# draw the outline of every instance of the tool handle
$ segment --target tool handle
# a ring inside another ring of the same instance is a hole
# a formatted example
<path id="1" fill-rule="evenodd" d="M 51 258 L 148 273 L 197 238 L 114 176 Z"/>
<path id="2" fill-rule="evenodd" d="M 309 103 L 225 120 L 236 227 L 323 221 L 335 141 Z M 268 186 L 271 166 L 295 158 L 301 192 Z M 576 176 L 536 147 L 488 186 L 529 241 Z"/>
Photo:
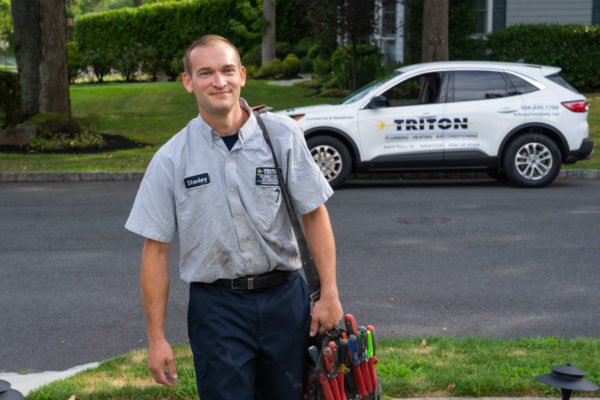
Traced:
<path id="1" fill-rule="evenodd" d="M 339 343 L 338 354 L 338 364 L 348 366 L 350 363 L 350 359 L 348 341 L 347 339 L 341 339 Z"/>
<path id="2" fill-rule="evenodd" d="M 341 400 L 341 396 L 339 390 L 337 379 L 335 378 L 330 377 L 329 380 L 330 387 L 334 398 L 336 400 Z"/>
<path id="3" fill-rule="evenodd" d="M 370 372 L 372 387 L 375 392 L 378 388 L 378 382 L 376 374 L 375 363 L 377 362 L 377 358 L 372 356 L 369 360 L 368 364 L 369 372 Z"/>
<path id="4" fill-rule="evenodd" d="M 344 319 L 347 333 L 349 336 L 352 335 L 357 335 L 358 332 L 356 322 L 352 314 L 347 314 Z"/>
<path id="5" fill-rule="evenodd" d="M 370 336 L 372 345 L 372 356 L 375 356 L 376 354 L 376 338 L 375 329 L 372 325 L 368 325 L 370 326 L 367 326 L 367 330 L 370 332 Z"/>
<path id="6" fill-rule="evenodd" d="M 345 395 L 344 379 L 344 375 L 343 373 L 339 373 L 337 377 L 337 382 L 340 394 L 341 400 L 347 400 L 346 393 Z"/>
<path id="7" fill-rule="evenodd" d="M 357 338 L 355 335 L 351 335 L 350 334 L 348 343 L 349 347 L 349 353 L 352 360 L 353 365 L 359 365 L 360 363 L 359 352 Z"/>
<path id="8" fill-rule="evenodd" d="M 368 362 L 363 361 L 360 365 L 360 369 L 362 374 L 365 387 L 368 393 L 372 393 L 374 391 L 373 386 L 371 381 L 371 377 L 368 365 Z"/>
<path id="9" fill-rule="evenodd" d="M 331 376 L 335 374 L 335 360 L 331 350 L 329 347 L 324 347 L 323 350 L 323 359 L 325 363 L 325 366 L 329 376 Z"/>
<path id="10" fill-rule="evenodd" d="M 360 364 L 353 364 L 353 375 L 355 379 L 358 391 L 360 397 L 365 397 L 368 393 L 366 389 L 361 370 Z"/>
<path id="11" fill-rule="evenodd" d="M 335 400 L 328 380 L 324 373 L 320 373 L 322 374 L 319 374 L 319 379 L 321 386 L 325 399 L 326 400 Z"/>

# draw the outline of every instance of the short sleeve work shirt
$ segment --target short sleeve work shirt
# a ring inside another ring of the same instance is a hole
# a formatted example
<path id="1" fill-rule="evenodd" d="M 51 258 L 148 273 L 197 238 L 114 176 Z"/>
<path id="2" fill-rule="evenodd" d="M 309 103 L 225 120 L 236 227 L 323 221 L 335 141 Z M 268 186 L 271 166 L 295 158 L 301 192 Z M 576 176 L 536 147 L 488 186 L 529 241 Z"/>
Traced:
<path id="1" fill-rule="evenodd" d="M 220 136 L 198 116 L 157 151 L 146 171 L 125 227 L 132 232 L 160 242 L 171 242 L 178 231 L 180 246 L 180 277 L 187 282 L 211 282 L 218 279 L 260 274 L 274 269 L 295 270 L 301 266 L 296 242 L 275 172 L 273 158 L 255 118 L 244 100 L 239 100 L 242 107 L 251 115 L 239 131 L 239 140 L 229 152 Z M 296 210 L 302 214 L 312 211 L 325 202 L 334 193 L 310 155 L 302 132 L 293 120 L 286 116 L 266 113 L 261 115 L 268 130 Z"/>

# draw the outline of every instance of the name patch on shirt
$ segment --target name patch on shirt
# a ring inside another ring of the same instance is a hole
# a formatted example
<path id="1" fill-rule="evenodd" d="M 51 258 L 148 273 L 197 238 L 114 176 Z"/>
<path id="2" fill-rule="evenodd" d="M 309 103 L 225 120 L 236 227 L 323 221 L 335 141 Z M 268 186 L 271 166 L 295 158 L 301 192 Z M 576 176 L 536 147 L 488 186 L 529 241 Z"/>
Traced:
<path id="1" fill-rule="evenodd" d="M 210 184 L 210 178 L 208 174 L 209 173 L 203 173 L 201 174 L 183 178 L 186 189 L 191 189 L 203 186 Z"/>
<path id="2" fill-rule="evenodd" d="M 276 169 L 272 167 L 257 167 L 256 170 L 255 184 L 258 186 L 279 186 L 279 182 L 277 174 Z"/>

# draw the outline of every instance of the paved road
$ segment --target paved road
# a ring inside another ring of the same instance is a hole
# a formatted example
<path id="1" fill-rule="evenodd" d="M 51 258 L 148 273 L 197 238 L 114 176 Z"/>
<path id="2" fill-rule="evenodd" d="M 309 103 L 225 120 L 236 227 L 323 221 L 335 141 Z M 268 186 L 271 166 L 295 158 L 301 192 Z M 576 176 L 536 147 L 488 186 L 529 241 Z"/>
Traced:
<path id="1" fill-rule="evenodd" d="M 432 181 L 389 184 L 353 184 L 337 192 L 328 204 L 337 238 L 340 290 L 346 311 L 354 313 L 360 323 L 374 323 L 380 336 L 475 335 L 504 338 L 527 336 L 597 336 L 600 328 L 597 312 L 600 307 L 600 249 L 597 236 L 600 219 L 600 180 L 559 179 L 553 186 L 540 190 L 515 189 L 492 181 Z M 138 273 L 142 240 L 122 228 L 137 189 L 137 182 L 71 183 L 0 183 L 0 371 L 22 371 L 59 370 L 112 357 L 146 345 L 143 310 L 139 294 Z M 186 286 L 178 281 L 176 264 L 172 262 L 172 285 L 167 324 L 171 342 L 185 342 Z"/>

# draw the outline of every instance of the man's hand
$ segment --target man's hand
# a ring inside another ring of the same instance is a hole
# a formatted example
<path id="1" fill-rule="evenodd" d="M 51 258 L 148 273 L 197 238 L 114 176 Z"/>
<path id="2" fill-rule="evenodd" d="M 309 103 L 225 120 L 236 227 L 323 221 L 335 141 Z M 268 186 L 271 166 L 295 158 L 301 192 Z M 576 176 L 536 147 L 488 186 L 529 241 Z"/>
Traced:
<path id="1" fill-rule="evenodd" d="M 175 382 L 178 377 L 176 372 L 174 356 L 171 345 L 166 340 L 162 340 L 155 343 L 151 343 L 149 347 L 148 360 L 148 367 L 152 375 L 157 383 L 170 387 L 175 387 Z"/>
<path id="2" fill-rule="evenodd" d="M 314 305 L 311 318 L 310 333 L 311 338 L 315 336 L 317 332 L 322 334 L 336 327 L 342 318 L 343 314 L 342 306 L 337 295 L 329 295 L 327 296 L 323 295 Z"/>

